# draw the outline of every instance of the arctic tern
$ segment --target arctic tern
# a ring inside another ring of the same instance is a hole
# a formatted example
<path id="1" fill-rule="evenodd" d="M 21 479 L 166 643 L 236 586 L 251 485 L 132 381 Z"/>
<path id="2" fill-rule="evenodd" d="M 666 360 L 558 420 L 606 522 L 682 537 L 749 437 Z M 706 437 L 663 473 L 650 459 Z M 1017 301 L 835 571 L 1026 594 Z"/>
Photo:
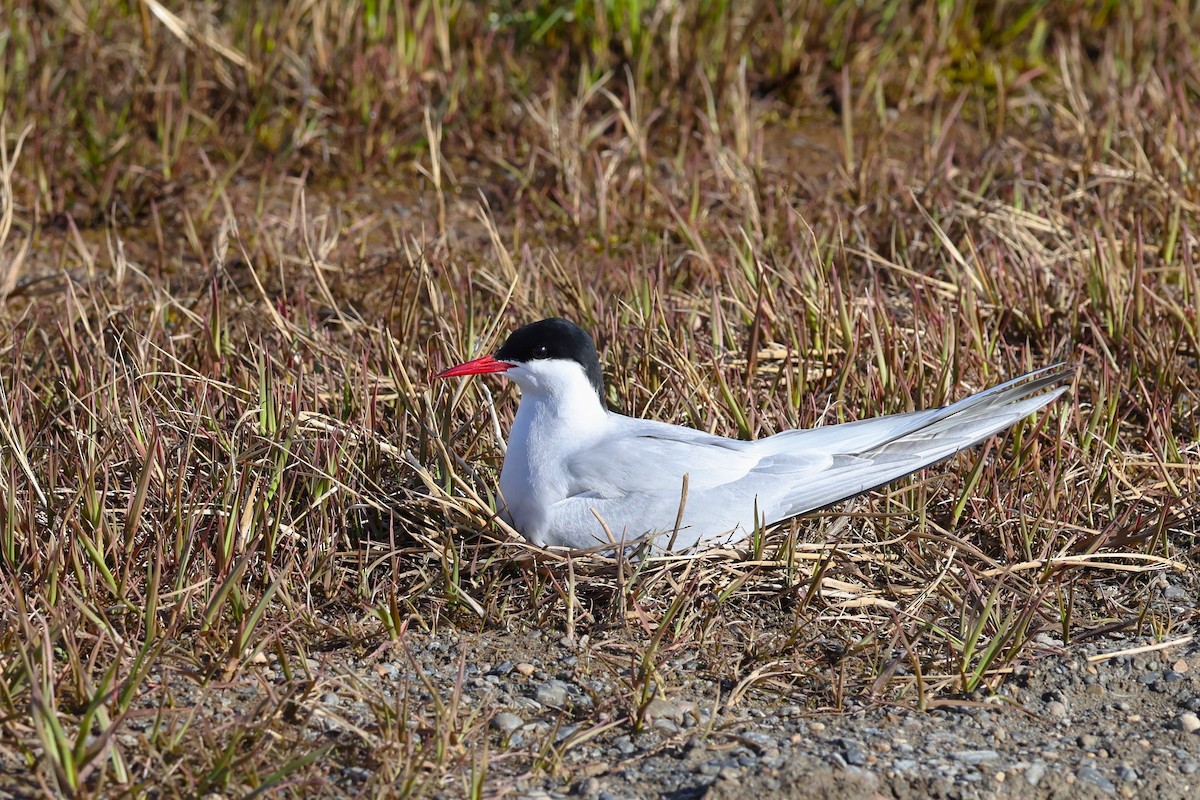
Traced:
<path id="1" fill-rule="evenodd" d="M 553 318 L 525 325 L 512 333 L 495 355 L 482 356 L 439 372 L 437 378 L 500 372 L 517 383 L 522 392 L 500 476 L 501 516 L 535 546 L 582 549 L 629 543 L 652 534 L 655 546 L 680 551 L 701 544 L 729 544 L 745 538 L 755 530 L 855 496 L 946 458 L 1014 424 L 1062 395 L 1072 371 L 1058 366 L 1040 369 L 944 407 L 801 430 L 788 430 L 755 441 L 735 440 L 672 424 L 623 416 L 608 410 L 599 358 L 591 336 L 567 319 Z"/>

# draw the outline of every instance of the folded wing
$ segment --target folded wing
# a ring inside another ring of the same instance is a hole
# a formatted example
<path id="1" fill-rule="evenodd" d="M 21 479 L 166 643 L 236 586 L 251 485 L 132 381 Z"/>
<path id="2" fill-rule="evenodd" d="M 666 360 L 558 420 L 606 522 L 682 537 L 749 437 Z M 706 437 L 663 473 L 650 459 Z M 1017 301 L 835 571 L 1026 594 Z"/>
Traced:
<path id="1" fill-rule="evenodd" d="M 761 441 L 766 448 L 783 452 L 825 453 L 833 460 L 827 469 L 790 489 L 769 512 L 771 522 L 828 506 L 945 459 L 1001 431 L 1058 398 L 1068 388 L 1062 385 L 1074 372 L 1059 365 L 1030 373 L 942 408 L 799 431 L 788 431 Z"/>
<path id="2" fill-rule="evenodd" d="M 1061 396 L 1071 371 L 1053 367 L 1018 378 L 939 409 L 897 415 L 806 430 L 787 431 L 755 442 L 732 440 L 658 422 L 625 418 L 614 435 L 574 456 L 565 466 L 571 481 L 567 498 L 555 505 L 561 530 L 571 528 L 587 532 L 576 546 L 594 545 L 602 528 L 595 519 L 598 515 L 615 538 L 634 538 L 653 531 L 673 533 L 680 548 L 739 529 L 741 537 L 753 530 L 756 519 L 769 524 L 833 504 L 942 460 L 1006 428 Z M 687 494 L 679 530 L 675 528 L 687 474 Z"/>

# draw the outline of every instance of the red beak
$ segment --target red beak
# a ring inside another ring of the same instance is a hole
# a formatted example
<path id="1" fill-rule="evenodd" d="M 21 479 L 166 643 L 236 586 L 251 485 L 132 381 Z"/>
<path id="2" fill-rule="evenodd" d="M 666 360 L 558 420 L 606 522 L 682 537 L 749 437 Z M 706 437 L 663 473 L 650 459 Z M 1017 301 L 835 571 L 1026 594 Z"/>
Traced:
<path id="1" fill-rule="evenodd" d="M 445 378 L 459 376 L 503 372 L 513 367 L 511 363 L 497 360 L 492 355 L 487 355 L 453 366 L 438 373 L 434 378 Z"/>

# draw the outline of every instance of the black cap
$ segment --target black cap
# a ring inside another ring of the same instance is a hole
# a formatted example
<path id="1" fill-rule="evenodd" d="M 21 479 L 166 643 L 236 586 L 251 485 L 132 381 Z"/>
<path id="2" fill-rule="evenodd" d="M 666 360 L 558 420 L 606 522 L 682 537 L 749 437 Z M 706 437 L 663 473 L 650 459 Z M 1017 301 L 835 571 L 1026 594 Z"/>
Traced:
<path id="1" fill-rule="evenodd" d="M 564 359 L 576 361 L 583 369 L 603 405 L 605 404 L 602 372 L 596 348 L 590 335 L 571 321 L 561 318 L 550 318 L 522 326 L 511 334 L 494 357 L 502 361 L 524 363 L 544 359 Z"/>

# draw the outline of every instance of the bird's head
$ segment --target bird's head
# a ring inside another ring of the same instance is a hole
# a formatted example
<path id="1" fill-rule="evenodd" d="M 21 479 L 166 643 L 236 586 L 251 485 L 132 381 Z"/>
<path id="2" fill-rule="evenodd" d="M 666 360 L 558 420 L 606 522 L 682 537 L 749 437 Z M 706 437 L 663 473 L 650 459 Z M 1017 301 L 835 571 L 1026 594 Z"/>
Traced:
<path id="1" fill-rule="evenodd" d="M 590 335 L 572 322 L 561 318 L 551 318 L 525 325 L 513 332 L 495 354 L 483 356 L 451 367 L 437 374 L 438 378 L 494 373 L 501 373 L 517 382 L 525 395 L 543 396 L 569 403 L 590 402 L 589 395 L 599 399 L 601 406 L 605 406 L 603 378 L 598 355 Z"/>

